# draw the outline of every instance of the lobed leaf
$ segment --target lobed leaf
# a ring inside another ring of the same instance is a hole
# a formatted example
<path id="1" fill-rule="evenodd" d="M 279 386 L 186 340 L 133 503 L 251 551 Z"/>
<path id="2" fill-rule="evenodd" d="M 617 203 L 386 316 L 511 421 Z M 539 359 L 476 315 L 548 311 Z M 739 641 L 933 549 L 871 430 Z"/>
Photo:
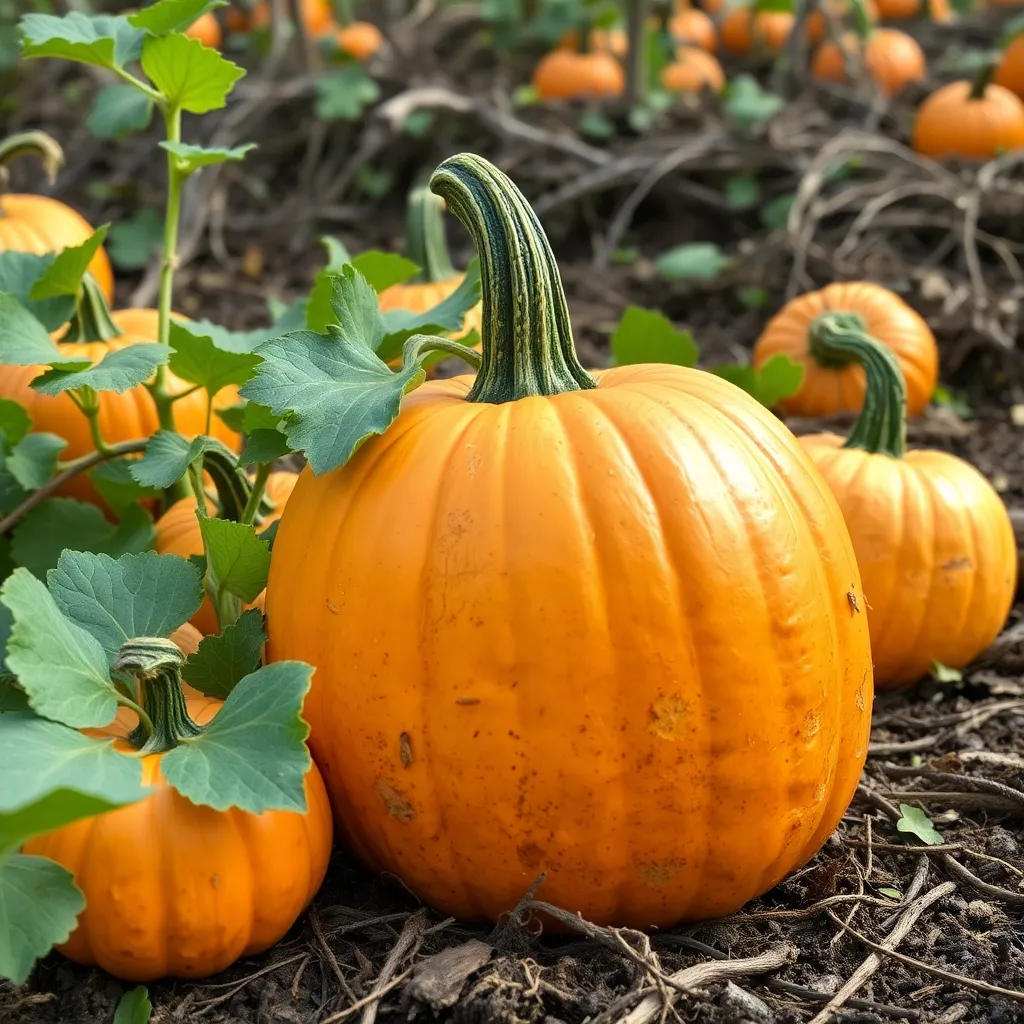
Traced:
<path id="1" fill-rule="evenodd" d="M 202 640 L 197 651 L 188 657 L 184 670 L 184 676 L 190 685 L 211 697 L 225 699 L 240 681 L 259 667 L 262 647 L 266 640 L 261 612 L 250 608 L 218 635 L 209 635 Z"/>
<path id="2" fill-rule="evenodd" d="M 896 821 L 896 829 L 901 832 L 913 835 L 926 845 L 940 845 L 944 843 L 943 837 L 935 828 L 930 819 L 924 811 L 912 805 L 900 803 L 901 818 Z"/>
<path id="3" fill-rule="evenodd" d="M 153 110 L 153 100 L 131 83 L 118 83 L 102 87 L 94 96 L 91 109 L 86 119 L 86 127 L 99 138 L 121 140 L 130 134 L 147 128 L 152 118 Z"/>
<path id="4" fill-rule="evenodd" d="M 113 1024 L 149 1024 L 153 1007 L 146 987 L 140 985 L 124 993 L 119 1001 L 115 1011 Z"/>
<path id="5" fill-rule="evenodd" d="M 128 17 L 129 22 L 135 27 L 157 36 L 166 35 L 173 32 L 182 32 L 206 12 L 226 5 L 226 0 L 160 0 L 136 12 Z"/>
<path id="6" fill-rule="evenodd" d="M 270 552 L 267 543 L 257 537 L 255 526 L 216 518 L 199 519 L 209 569 L 213 574 L 220 589 L 250 603 L 265 589 L 270 565 Z"/>
<path id="7" fill-rule="evenodd" d="M 291 448 L 285 434 L 276 429 L 257 429 L 248 435 L 245 446 L 239 460 L 239 465 L 245 466 L 261 463 L 269 463 L 291 452 Z"/>
<path id="8" fill-rule="evenodd" d="M 190 329 L 178 322 L 172 321 L 170 327 L 170 344 L 173 351 L 169 363 L 170 370 L 184 380 L 201 385 L 211 397 L 228 385 L 242 385 L 251 378 L 255 367 L 260 361 L 258 356 L 249 353 L 229 351 L 217 346 L 212 337 L 198 333 L 194 326 Z"/>
<path id="9" fill-rule="evenodd" d="M 172 106 L 191 113 L 201 114 L 222 108 L 234 85 L 245 73 L 241 68 L 225 58 L 217 51 L 206 47 L 198 40 L 182 35 L 172 34 L 164 36 L 147 38 L 142 48 L 141 59 L 143 70 Z"/>
<path id="10" fill-rule="evenodd" d="M 10 251 L 0 252 L 0 293 L 8 293 L 35 317 L 47 332 L 55 332 L 69 320 L 74 310 L 74 296 L 66 295 L 51 300 L 35 301 L 30 299 L 29 295 L 36 282 L 54 260 L 54 254 L 40 255 Z"/>
<path id="11" fill-rule="evenodd" d="M 388 288 L 406 281 L 418 274 L 421 268 L 411 260 L 397 254 L 375 250 L 368 250 L 344 262 L 350 262 L 378 294 Z"/>
<path id="12" fill-rule="evenodd" d="M 87 361 L 65 355 L 51 338 L 46 328 L 14 295 L 0 292 L 0 364 L 25 366 L 38 365 L 61 365 L 68 369 L 82 369 L 90 365 Z"/>
<path id="13" fill-rule="evenodd" d="M 60 366 L 53 367 L 31 381 L 31 387 L 38 392 L 53 397 L 66 391 L 89 387 L 96 391 L 111 391 L 120 393 L 137 387 L 152 377 L 158 367 L 167 363 L 171 354 L 171 348 L 149 341 L 108 352 L 99 363 L 84 369 L 76 369 Z"/>
<path id="14" fill-rule="evenodd" d="M 158 145 L 175 157 L 177 170 L 184 176 L 190 176 L 203 167 L 231 162 L 241 162 L 249 151 L 257 147 L 252 143 L 230 148 L 210 148 L 178 142 L 161 141 Z"/>
<path id="15" fill-rule="evenodd" d="M 201 435 L 189 441 L 175 431 L 160 430 L 151 437 L 141 458 L 133 462 L 130 468 L 131 475 L 139 483 L 146 486 L 163 489 L 168 488 L 185 476 L 189 466 L 204 453 L 215 449 L 229 451 L 222 442 L 212 437 Z"/>
<path id="16" fill-rule="evenodd" d="M 4 460 L 5 469 L 25 491 L 33 491 L 43 486 L 56 472 L 59 455 L 68 444 L 64 438 L 48 433 L 29 433 L 16 444 Z"/>
<path id="17" fill-rule="evenodd" d="M 140 56 L 145 33 L 131 25 L 126 17 L 105 15 L 91 16 L 75 11 L 60 17 L 44 14 L 25 14 L 19 24 L 23 35 L 22 54 L 28 58 L 55 57 L 109 69 L 122 68 Z"/>
<path id="18" fill-rule="evenodd" d="M 94 256 L 106 239 L 108 225 L 102 225 L 86 241 L 79 245 L 66 247 L 55 256 L 34 284 L 29 294 L 30 300 L 36 301 L 57 298 L 61 296 L 77 296 L 81 290 L 83 279 Z"/>
<path id="19" fill-rule="evenodd" d="M 698 350 L 689 331 L 677 329 L 668 318 L 658 312 L 635 306 L 628 306 L 611 337 L 611 348 L 615 365 L 621 366 L 642 363 L 665 363 L 687 367 L 696 366 Z"/>
<path id="20" fill-rule="evenodd" d="M 771 357 L 757 370 L 752 365 L 726 364 L 715 368 L 714 372 L 745 391 L 768 408 L 773 408 L 781 399 L 797 393 L 802 385 L 804 374 L 803 367 L 786 355 L 778 354 Z"/>

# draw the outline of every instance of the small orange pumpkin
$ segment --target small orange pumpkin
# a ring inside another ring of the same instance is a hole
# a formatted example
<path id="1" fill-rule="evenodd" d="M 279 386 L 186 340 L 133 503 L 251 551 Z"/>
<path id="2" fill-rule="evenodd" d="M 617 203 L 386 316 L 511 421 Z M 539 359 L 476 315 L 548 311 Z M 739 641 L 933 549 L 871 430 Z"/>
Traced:
<path id="1" fill-rule="evenodd" d="M 376 55 L 384 45 L 384 36 L 376 25 L 363 21 L 354 21 L 336 30 L 335 39 L 340 50 L 358 61 L 365 61 Z"/>
<path id="2" fill-rule="evenodd" d="M 974 82 L 956 81 L 941 87 L 926 98 L 918 108 L 913 129 L 912 146 L 918 153 L 932 158 L 957 157 L 968 159 L 989 160 L 1005 152 L 1024 148 L 1024 101 L 1008 89 L 990 81 L 996 70 L 994 64 Z"/>
<path id="3" fill-rule="evenodd" d="M 26 842 L 24 853 L 50 858 L 70 870 L 87 903 L 70 938 L 56 948 L 76 963 L 98 967 L 126 981 L 148 982 L 163 978 L 202 978 L 223 970 L 240 957 L 262 952 L 281 938 L 312 899 L 325 876 L 334 832 L 327 795 L 318 769 L 312 764 L 305 778 L 306 812 L 269 811 L 256 815 L 235 808 L 224 811 L 193 804 L 166 783 L 160 771 L 161 753 L 142 753 L 142 782 L 154 791 L 139 802 L 81 820 Z M 180 741 L 172 722 L 202 725 L 214 718 L 223 703 L 202 696 L 185 697 L 180 681 L 181 652 L 164 658 L 178 667 L 164 680 L 140 682 L 143 704 L 161 735 Z M 116 738 L 115 748 L 131 757 L 140 753 L 128 738 L 139 722 L 134 712 L 122 708 L 112 725 L 88 734 Z M 167 645 L 167 641 L 148 639 L 133 644 Z M 158 699 L 150 687 L 164 689 Z"/>
<path id="4" fill-rule="evenodd" d="M 719 62 L 712 54 L 696 47 L 680 47 L 675 61 L 664 68 L 661 73 L 661 84 L 668 91 L 680 93 L 697 93 L 706 88 L 718 93 L 724 88 L 726 80 L 724 72 Z"/>
<path id="5" fill-rule="evenodd" d="M 927 16 L 933 21 L 939 23 L 948 23 L 954 20 L 955 13 L 949 0 L 875 0 L 878 10 L 878 16 L 883 20 L 912 20 L 921 18 L 924 8 L 924 4 L 927 3 Z"/>
<path id="6" fill-rule="evenodd" d="M 556 49 L 544 56 L 534 69 L 531 83 L 542 100 L 556 100 L 599 99 L 618 96 L 624 92 L 625 78 L 621 63 L 610 53 L 599 51 L 580 53 L 565 49 Z"/>
<path id="7" fill-rule="evenodd" d="M 925 80 L 927 71 L 925 54 L 915 39 L 902 31 L 890 28 L 877 28 L 870 31 L 865 42 L 855 32 L 843 35 L 842 44 L 846 52 L 862 54 L 865 70 L 885 95 L 897 95 L 908 83 Z M 811 66 L 811 74 L 817 79 L 842 83 L 848 81 L 842 51 L 834 41 L 829 40 L 821 44 L 814 56 Z"/>
<path id="8" fill-rule="evenodd" d="M 713 20 L 703 11 L 691 8 L 682 11 L 673 16 L 668 23 L 668 31 L 677 45 L 688 47 L 698 47 L 712 54 L 718 48 L 718 34 Z"/>
<path id="9" fill-rule="evenodd" d="M 806 32 L 808 40 L 813 44 L 819 44 L 827 38 L 829 31 L 828 21 L 822 11 L 817 9 L 810 12 L 806 21 Z M 840 23 L 850 12 L 852 5 L 850 0 L 826 0 L 835 20 Z M 875 0 L 864 0 L 864 11 L 870 23 L 877 22 L 879 15 Z"/>
<path id="10" fill-rule="evenodd" d="M 749 4 L 728 9 L 722 22 L 720 32 L 721 43 L 726 50 L 739 54 L 752 54 L 758 56 L 776 55 L 782 51 L 795 24 L 795 17 L 792 12 L 767 10 L 755 12 Z"/>
<path id="11" fill-rule="evenodd" d="M 217 49 L 222 45 L 222 33 L 220 24 L 212 11 L 208 11 L 202 15 L 186 29 L 185 35 L 196 39 L 208 48 Z"/>
<path id="12" fill-rule="evenodd" d="M 301 0 L 300 13 L 306 30 L 311 37 L 318 38 L 329 34 L 335 28 L 334 15 L 331 0 Z M 271 19 L 270 3 L 262 0 L 253 9 L 247 25 L 251 29 L 263 29 L 269 27 Z"/>
<path id="13" fill-rule="evenodd" d="M 894 354 L 839 313 L 819 322 L 819 349 L 837 359 L 852 358 L 867 371 L 867 391 L 860 416 L 847 441 L 833 434 L 805 436 L 800 440 L 825 477 L 837 499 L 849 529 L 862 578 L 877 686 L 886 687 L 909 685 L 927 673 L 935 662 L 962 669 L 993 641 L 1004 624 L 1014 599 L 1018 560 L 1013 528 L 1003 503 L 991 485 L 968 463 L 944 451 L 906 450 L 905 386 Z"/>
<path id="14" fill-rule="evenodd" d="M 612 28 L 607 30 L 596 28 L 590 28 L 588 35 L 588 51 L 593 52 L 600 52 L 609 53 L 619 57 L 624 57 L 628 52 L 628 36 L 622 28 Z M 580 52 L 581 33 L 573 28 L 562 36 L 557 44 L 558 48 L 569 50 L 573 52 Z"/>
<path id="15" fill-rule="evenodd" d="M 813 417 L 860 410 L 864 402 L 865 380 L 863 369 L 852 359 L 844 359 L 822 351 L 818 340 L 818 325 L 837 313 L 857 318 L 866 332 L 892 350 L 906 379 L 908 414 L 919 415 L 929 402 L 938 378 L 938 350 L 933 334 L 923 319 L 896 294 L 877 284 L 866 282 L 836 283 L 791 300 L 771 320 L 753 346 L 753 365 L 758 368 L 774 355 L 784 354 L 804 367 L 804 380 L 798 393 L 780 401 L 781 408 L 789 415 Z"/>
<path id="16" fill-rule="evenodd" d="M 1014 37 L 1004 48 L 993 81 L 998 85 L 1011 91 L 1020 98 L 1024 100 L 1024 30 L 1022 33 Z"/>
<path id="17" fill-rule="evenodd" d="M 41 132 L 32 131 L 11 136 L 0 142 L 0 252 L 8 250 L 42 255 L 82 244 L 95 232 L 91 225 L 73 209 L 50 197 L 31 194 L 13 194 L 3 192 L 9 162 L 21 155 L 34 155 L 42 161 L 46 174 L 52 182 L 64 160 L 63 152 L 55 140 Z M 109 302 L 114 295 L 114 280 L 112 268 L 104 250 L 99 248 L 88 267 Z"/>

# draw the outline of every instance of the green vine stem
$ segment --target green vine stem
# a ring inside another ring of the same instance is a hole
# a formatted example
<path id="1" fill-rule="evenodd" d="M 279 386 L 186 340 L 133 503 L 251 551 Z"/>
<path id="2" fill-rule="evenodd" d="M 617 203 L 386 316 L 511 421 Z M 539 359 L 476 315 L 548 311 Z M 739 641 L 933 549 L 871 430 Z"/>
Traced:
<path id="1" fill-rule="evenodd" d="M 258 463 L 256 474 L 251 486 L 249 496 L 239 520 L 244 524 L 252 524 L 261 510 L 266 486 L 271 470 L 272 463 Z"/>
<path id="2" fill-rule="evenodd" d="M 862 43 L 867 41 L 874 29 L 874 25 L 871 17 L 866 5 L 865 0 L 852 0 L 852 6 L 854 30 Z"/>
<path id="3" fill-rule="evenodd" d="M 457 273 L 452 264 L 446 241 L 442 201 L 432 193 L 426 184 L 417 184 L 409 193 L 406 212 L 404 255 L 422 269 L 412 283 L 435 283 L 448 281 L 455 277 Z"/>
<path id="4" fill-rule="evenodd" d="M 627 0 L 627 24 L 628 46 L 625 91 L 627 109 L 631 110 L 645 100 L 647 82 L 647 48 L 645 36 L 647 31 L 649 0 Z"/>
<path id="5" fill-rule="evenodd" d="M 998 67 L 998 58 L 994 58 L 987 61 L 973 81 L 969 99 L 977 101 L 984 99 L 988 87 L 992 82 Z"/>
<path id="6" fill-rule="evenodd" d="M 810 328 L 810 346 L 812 355 L 824 365 L 840 366 L 858 362 L 864 369 L 867 380 L 863 408 L 844 446 L 901 458 L 906 454 L 906 388 L 903 375 L 895 356 L 887 347 L 868 335 L 863 319 L 857 314 L 837 312 L 818 316 Z"/>
<path id="7" fill-rule="evenodd" d="M 75 312 L 66 330 L 60 337 L 60 342 L 85 342 L 110 341 L 119 337 L 123 334 L 113 321 L 106 299 L 98 285 L 90 273 L 86 273 L 82 281 L 82 285 L 76 297 Z"/>
<path id="8" fill-rule="evenodd" d="M 39 158 L 50 185 L 55 182 L 57 173 L 64 163 L 64 154 L 58 143 L 44 132 L 38 131 L 27 131 L 9 136 L 0 142 L 0 193 L 6 189 L 9 176 L 9 164 L 18 157 L 29 155 Z"/>
<path id="9" fill-rule="evenodd" d="M 467 400 L 478 402 L 502 403 L 536 395 L 550 395 L 597 387 L 595 380 L 584 370 L 577 357 L 563 288 L 551 247 L 533 209 L 508 177 L 486 160 L 473 154 L 461 154 L 445 160 L 432 175 L 430 186 L 471 234 L 480 260 L 482 284 L 482 355 L 480 369 Z"/>
<path id="10" fill-rule="evenodd" d="M 128 737 L 130 743 L 143 755 L 163 753 L 201 734 L 202 730 L 189 716 L 181 681 L 181 671 L 186 657 L 172 640 L 155 637 L 130 639 L 121 647 L 112 669 L 134 676 L 137 682 L 139 702 L 146 715 Z"/>

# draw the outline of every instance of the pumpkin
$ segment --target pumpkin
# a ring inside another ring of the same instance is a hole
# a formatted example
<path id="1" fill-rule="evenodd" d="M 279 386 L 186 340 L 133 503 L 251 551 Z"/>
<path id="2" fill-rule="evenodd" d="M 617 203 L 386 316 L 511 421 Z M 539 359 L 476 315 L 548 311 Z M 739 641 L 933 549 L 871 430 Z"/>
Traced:
<path id="1" fill-rule="evenodd" d="M 306 31 L 310 37 L 317 38 L 327 35 L 335 28 L 333 6 L 331 0 L 301 0 L 299 10 Z M 253 9 L 248 22 L 248 29 L 267 29 L 271 23 L 271 5 L 265 0 L 261 0 Z"/>
<path id="2" fill-rule="evenodd" d="M 219 48 L 222 42 L 222 34 L 220 25 L 212 11 L 208 11 L 202 15 L 186 29 L 184 34 L 201 42 L 204 46 L 214 49 Z"/>
<path id="3" fill-rule="evenodd" d="M 720 36 L 723 47 L 728 51 L 739 54 L 751 53 L 760 56 L 776 55 L 782 51 L 792 30 L 795 20 L 793 12 L 767 10 L 755 12 L 749 4 L 728 9 L 721 24 Z"/>
<path id="4" fill-rule="evenodd" d="M 926 76 L 926 59 L 923 51 L 914 38 L 899 30 L 890 28 L 878 28 L 870 31 L 865 41 L 855 33 L 844 34 L 841 45 L 849 53 L 861 53 L 865 70 L 886 96 L 895 95 L 911 82 L 924 80 Z M 834 41 L 829 40 L 821 44 L 814 56 L 811 66 L 811 75 L 817 79 L 841 83 L 848 81 L 842 51 Z"/>
<path id="5" fill-rule="evenodd" d="M 204 553 L 204 545 L 196 513 L 196 502 L 194 496 L 175 501 L 156 522 L 154 548 L 160 554 L 169 554 L 187 558 Z M 260 526 L 265 527 L 280 518 L 298 478 L 296 474 L 288 471 L 275 471 L 268 476 L 264 493 L 274 508 L 261 517 Z M 191 624 L 203 635 L 218 634 L 220 630 L 216 611 L 212 602 L 207 594 L 200 608 L 191 619 Z M 263 609 L 263 599 L 261 594 L 251 606 Z M 216 508 L 212 502 L 207 503 L 208 514 L 216 515 Z"/>
<path id="6" fill-rule="evenodd" d="M 938 379 L 938 349 L 933 335 L 923 318 L 897 295 L 881 286 L 867 282 L 836 283 L 791 300 L 773 317 L 755 343 L 752 358 L 756 369 L 779 353 L 804 366 L 804 377 L 800 390 L 778 404 L 789 415 L 813 417 L 860 410 L 864 399 L 866 377 L 858 361 L 822 351 L 819 342 L 819 325 L 836 313 L 858 317 L 867 332 L 892 350 L 906 379 L 909 415 L 919 415 L 928 404 Z"/>
<path id="7" fill-rule="evenodd" d="M 994 83 L 1009 90 L 1024 100 L 1024 30 L 1022 33 L 1014 37 L 1005 47 L 993 79 Z"/>
<path id="8" fill-rule="evenodd" d="M 809 41 L 813 44 L 818 44 L 828 38 L 829 32 L 828 21 L 821 10 L 816 9 L 810 12 L 806 20 L 806 34 Z M 851 9 L 850 0 L 827 0 L 827 5 L 836 22 L 840 25 Z M 864 0 L 863 7 L 868 20 L 873 24 L 879 17 L 877 5 L 873 0 Z"/>
<path id="9" fill-rule="evenodd" d="M 519 190 L 486 160 L 466 153 L 444 161 L 430 183 L 473 235 L 482 266 L 483 342 L 480 374 L 428 382 L 406 396 L 399 418 L 384 434 L 368 439 L 345 466 L 318 477 L 304 469 L 279 525 L 266 597 L 269 661 L 302 656 L 318 666 L 304 713 L 337 819 L 354 849 L 377 871 L 393 872 L 429 905 L 461 918 L 495 920 L 546 874 L 538 896 L 592 921 L 647 928 L 730 913 L 808 860 L 841 819 L 865 760 L 872 692 L 866 618 L 850 606 L 861 590 L 852 547 L 833 497 L 788 430 L 751 396 L 713 374 L 667 365 L 627 366 L 589 375 L 577 360 L 561 280 L 543 229 Z"/>
<path id="10" fill-rule="evenodd" d="M 58 949 L 77 964 L 98 966 L 124 981 L 147 982 L 166 977 L 201 978 L 221 971 L 242 956 L 258 954 L 280 940 L 311 900 L 326 874 L 332 842 L 331 812 L 320 773 L 313 764 L 305 777 L 306 813 L 273 810 L 256 815 L 235 808 L 224 811 L 193 804 L 166 783 L 160 771 L 161 753 L 141 752 L 143 783 L 154 791 L 141 801 L 69 825 L 28 841 L 23 852 L 49 858 L 69 869 L 87 901 L 74 932 Z M 165 646 L 163 678 L 140 681 L 144 706 L 154 721 L 154 736 L 166 737 L 169 750 L 193 729 L 215 717 L 222 702 L 198 696 L 185 699 L 179 679 L 182 654 L 165 640 L 135 640 L 133 645 Z M 89 734 L 117 738 L 115 747 L 129 756 L 141 756 L 130 738 L 138 720 L 133 712 L 122 708 L 112 725 Z"/>
<path id="11" fill-rule="evenodd" d="M 705 12 L 694 9 L 688 9 L 678 13 L 668 21 L 668 31 L 677 44 L 688 47 L 698 47 L 710 53 L 717 49 L 718 37 L 714 22 Z"/>
<path id="12" fill-rule="evenodd" d="M 158 311 L 150 309 L 127 309 L 110 313 L 94 282 L 86 278 L 80 312 L 59 341 L 61 352 L 97 363 L 108 353 L 142 343 L 154 343 L 158 336 Z M 33 421 L 33 430 L 56 434 L 69 442 L 60 457 L 69 461 L 96 450 L 87 420 L 67 392 L 52 398 L 30 388 L 30 381 L 45 370 L 39 366 L 0 365 L 0 396 L 20 402 Z M 120 393 L 105 391 L 98 393 L 99 410 L 98 423 L 101 436 L 109 444 L 148 437 L 159 429 L 157 410 L 151 396 L 142 386 Z M 189 438 L 207 432 L 207 396 L 200 389 L 173 403 L 173 412 L 176 429 Z M 62 485 L 57 494 L 105 506 L 103 500 L 87 474 L 80 473 Z M 238 446 L 238 436 L 214 415 L 208 432 L 230 446 Z M 217 394 L 213 408 L 224 408 L 238 402 L 237 388 L 229 385 Z M 194 387 L 167 370 L 165 380 L 169 392 L 174 395 Z"/>
<path id="13" fill-rule="evenodd" d="M 565 49 L 556 49 L 545 55 L 535 67 L 531 82 L 541 100 L 598 99 L 622 95 L 625 85 L 624 71 L 617 59 L 609 53 L 599 51 L 580 53 Z"/>
<path id="14" fill-rule="evenodd" d="M 666 66 L 661 73 L 661 84 L 668 91 L 682 93 L 695 93 L 707 88 L 714 92 L 720 92 L 725 86 L 725 76 L 722 67 L 714 56 L 696 47 L 681 47 L 674 62 Z"/>
<path id="15" fill-rule="evenodd" d="M 94 233 L 94 229 L 79 213 L 51 197 L 29 194 L 15 194 L 3 192 L 9 162 L 21 155 L 35 155 L 42 161 L 48 177 L 53 180 L 64 159 L 62 149 L 53 139 L 41 132 L 33 131 L 11 136 L 0 142 L 0 251 L 16 251 L 42 255 L 82 244 Z M 104 250 L 99 248 L 90 262 L 89 269 L 109 302 L 114 297 L 114 281 L 112 268 Z"/>
<path id="16" fill-rule="evenodd" d="M 827 355 L 855 359 L 867 372 L 867 389 L 863 409 L 847 441 L 833 434 L 810 435 L 800 440 L 821 470 L 838 501 L 851 534 L 862 578 L 877 685 L 884 687 L 909 685 L 926 674 L 936 661 L 958 669 L 968 664 L 994 640 L 1005 622 L 1014 598 L 1018 562 L 1013 528 L 1003 503 L 989 483 L 969 464 L 945 451 L 906 451 L 905 388 L 898 362 L 888 349 L 868 336 L 860 323 L 837 313 L 821 321 L 818 344 Z"/>
<path id="17" fill-rule="evenodd" d="M 980 75 L 975 82 L 957 81 L 941 87 L 927 97 L 918 108 L 913 129 L 912 144 L 917 153 L 934 158 L 957 157 L 968 159 L 989 160 L 1003 153 L 1024 147 L 1024 101 L 1008 89 L 990 81 L 995 72 L 994 65 Z"/>
<path id="18" fill-rule="evenodd" d="M 926 16 L 931 20 L 938 23 L 948 23 L 954 20 L 954 10 L 949 0 L 927 0 L 927 14 L 925 15 L 924 0 L 875 0 L 878 10 L 878 16 L 883 20 L 914 20 Z"/>
<path id="19" fill-rule="evenodd" d="M 628 35 L 622 28 L 614 28 L 607 30 L 596 28 L 592 28 L 588 30 L 587 50 L 591 52 L 603 52 L 612 54 L 619 57 L 624 57 L 628 52 Z M 580 40 L 582 35 L 574 29 L 568 31 L 559 39 L 558 48 L 579 53 L 581 49 Z"/>
<path id="20" fill-rule="evenodd" d="M 384 45 L 384 38 L 379 28 L 374 24 L 363 21 L 354 21 L 349 24 L 339 28 L 335 36 L 339 49 L 356 60 L 365 61 L 377 54 Z"/>

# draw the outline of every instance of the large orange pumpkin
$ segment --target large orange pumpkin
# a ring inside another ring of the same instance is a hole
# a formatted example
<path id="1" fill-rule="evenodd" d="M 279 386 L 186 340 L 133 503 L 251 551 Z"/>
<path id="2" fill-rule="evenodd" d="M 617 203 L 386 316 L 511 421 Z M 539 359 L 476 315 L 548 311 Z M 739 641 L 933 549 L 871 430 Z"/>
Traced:
<path id="1" fill-rule="evenodd" d="M 126 981 L 147 982 L 167 977 L 202 978 L 221 971 L 240 957 L 260 953 L 281 939 L 313 897 L 326 874 L 333 834 L 329 803 L 320 774 L 313 764 L 305 778 L 306 813 L 269 811 L 256 815 L 235 808 L 224 811 L 193 804 L 167 784 L 160 771 L 161 753 L 142 754 L 143 784 L 155 788 L 144 800 L 94 817 L 83 819 L 25 843 L 24 853 L 50 858 L 70 870 L 87 901 L 74 932 L 58 949 L 76 963 L 98 967 Z M 143 682 L 144 704 L 158 729 L 181 738 L 168 724 L 189 718 L 200 726 L 215 717 L 222 703 L 206 697 L 183 697 L 177 669 L 165 691 L 162 711 L 144 690 L 154 684 Z M 128 738 L 137 723 L 135 713 L 123 708 L 111 726 L 89 734 L 117 738 L 116 748 L 130 757 L 139 754 Z"/>
<path id="2" fill-rule="evenodd" d="M 897 95 L 908 83 L 925 80 L 927 71 L 926 60 L 923 50 L 914 38 L 899 30 L 890 28 L 878 28 L 870 31 L 864 41 L 855 33 L 846 33 L 842 39 L 842 47 L 849 53 L 860 53 L 867 73 L 885 95 Z M 821 44 L 812 59 L 811 74 L 817 79 L 836 82 L 847 82 L 847 76 L 843 53 L 835 41 L 829 40 Z"/>
<path id="3" fill-rule="evenodd" d="M 158 336 L 158 311 L 150 309 L 127 309 L 110 313 L 92 282 L 86 279 L 82 307 L 90 310 L 87 319 L 74 322 L 71 328 L 81 340 L 60 340 L 61 351 L 96 363 L 111 352 L 137 344 L 154 342 Z M 96 450 L 87 419 L 67 393 L 53 397 L 40 394 L 29 386 L 31 380 L 44 371 L 40 366 L 0 365 L 0 396 L 22 403 L 32 420 L 34 430 L 56 434 L 69 442 L 60 457 L 68 461 Z M 156 406 L 146 388 L 140 387 L 119 394 L 112 391 L 99 392 L 99 432 L 107 444 L 147 438 L 159 428 Z M 207 408 L 206 392 L 199 390 L 180 399 L 172 405 L 176 429 L 189 438 L 206 432 Z M 102 499 L 87 474 L 79 474 L 60 487 L 59 494 L 103 505 Z M 211 434 L 230 446 L 237 446 L 239 437 L 214 415 L 211 421 Z M 238 402 L 237 387 L 223 388 L 215 397 L 214 408 L 224 408 Z M 167 370 L 165 383 L 171 395 L 186 391 L 193 387 Z"/>
<path id="4" fill-rule="evenodd" d="M 11 136 L 0 142 L 0 251 L 16 251 L 42 255 L 82 244 L 95 232 L 90 224 L 74 210 L 53 198 L 31 194 L 11 194 L 3 192 L 9 162 L 21 155 L 35 155 L 42 161 L 51 182 L 64 159 L 62 149 L 53 139 L 41 132 L 33 131 Z M 112 268 L 104 250 L 99 248 L 90 263 L 89 268 L 109 302 L 114 299 L 114 281 Z"/>
<path id="5" fill-rule="evenodd" d="M 865 388 L 864 370 L 856 361 L 822 351 L 818 341 L 818 327 L 823 318 L 839 313 L 858 318 L 865 330 L 893 351 L 906 378 L 909 415 L 919 415 L 928 404 L 938 379 L 938 350 L 934 337 L 924 320 L 898 296 L 881 286 L 867 282 L 835 283 L 791 300 L 770 321 L 756 342 L 753 351 L 753 365 L 758 368 L 776 354 L 784 354 L 804 367 L 804 380 L 798 393 L 780 401 L 781 407 L 787 414 L 812 417 L 859 410 L 863 403 Z"/>
<path id="6" fill-rule="evenodd" d="M 974 82 L 956 81 L 941 87 L 931 94 L 918 108 L 913 129 L 912 144 L 917 153 L 934 158 L 957 157 L 974 160 L 989 160 L 1003 153 L 1024 148 L 1024 101 L 1008 89 L 991 81 L 995 71 L 994 64 Z"/>
<path id="7" fill-rule="evenodd" d="M 612 54 L 602 51 L 578 53 L 568 49 L 556 49 L 545 55 L 535 67 L 532 78 L 532 84 L 541 100 L 551 100 L 602 99 L 621 95 L 625 86 L 625 77 L 621 64 Z"/>
<path id="8" fill-rule="evenodd" d="M 590 376 L 578 363 L 558 269 L 537 218 L 515 186 L 485 159 L 465 154 L 444 161 L 431 186 L 473 233 L 483 272 L 483 362 L 478 376 L 428 382 L 408 396 L 394 426 L 361 446 L 348 465 L 318 477 L 305 469 L 279 525 L 267 594 L 269 660 L 303 657 L 318 666 L 305 708 L 312 747 L 348 841 L 374 869 L 393 873 L 436 909 L 468 919 L 497 919 L 545 873 L 538 896 L 594 921 L 648 928 L 732 912 L 808 859 L 835 827 L 853 793 L 865 756 L 872 696 L 870 656 L 857 567 L 841 515 L 824 482 L 786 428 L 747 394 L 712 374 L 666 365 L 628 366 Z"/>
<path id="9" fill-rule="evenodd" d="M 800 438 L 834 492 L 851 533 L 863 582 L 877 686 L 909 685 L 927 673 L 935 662 L 960 669 L 992 643 L 1004 624 L 1014 598 L 1018 561 L 1013 528 L 1003 503 L 991 485 L 969 464 L 943 451 L 905 450 L 905 390 L 899 365 L 891 352 L 839 315 L 822 322 L 819 344 L 825 352 L 855 358 L 867 371 L 867 390 L 863 410 L 847 441 L 830 433 Z"/>
<path id="10" fill-rule="evenodd" d="M 1009 90 L 1024 100 L 1024 30 L 1022 33 L 1014 37 L 1005 47 L 993 80 L 997 84 Z"/>

